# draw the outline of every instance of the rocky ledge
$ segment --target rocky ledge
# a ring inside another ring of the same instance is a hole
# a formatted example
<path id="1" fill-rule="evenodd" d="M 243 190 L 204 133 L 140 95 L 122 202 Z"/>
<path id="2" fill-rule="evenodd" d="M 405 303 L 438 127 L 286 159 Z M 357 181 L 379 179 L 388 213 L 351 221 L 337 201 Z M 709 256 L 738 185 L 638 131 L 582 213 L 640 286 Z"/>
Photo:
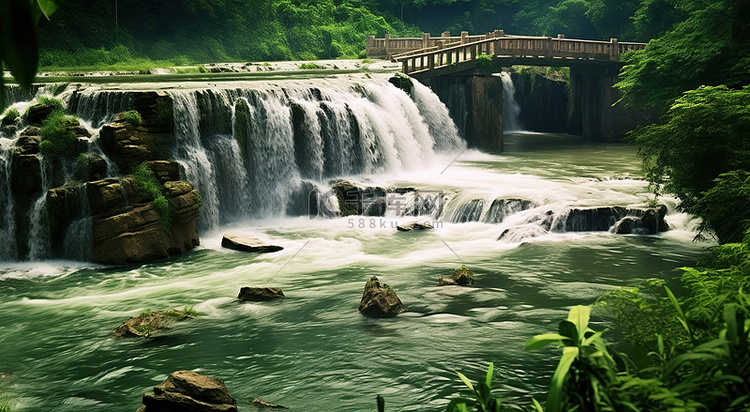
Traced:
<path id="1" fill-rule="evenodd" d="M 229 393 L 224 382 L 212 377 L 185 370 L 171 373 L 166 380 L 155 386 L 153 391 L 145 394 L 142 399 L 143 404 L 136 412 L 237 412 L 237 402 Z"/>

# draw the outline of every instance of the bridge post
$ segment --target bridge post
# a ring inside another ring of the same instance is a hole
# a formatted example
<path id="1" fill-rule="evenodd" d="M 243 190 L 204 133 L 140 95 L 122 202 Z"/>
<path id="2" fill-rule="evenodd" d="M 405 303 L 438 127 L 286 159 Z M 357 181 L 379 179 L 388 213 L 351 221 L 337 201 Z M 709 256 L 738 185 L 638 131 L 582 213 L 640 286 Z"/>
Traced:
<path id="1" fill-rule="evenodd" d="M 391 38 L 390 34 L 385 34 L 384 39 L 384 44 L 386 55 L 386 59 L 390 59 L 391 58 L 392 54 L 390 50 L 390 38 Z"/>
<path id="2" fill-rule="evenodd" d="M 619 46 L 617 38 L 611 38 L 610 41 L 610 48 L 611 46 L 610 55 L 610 60 L 615 61 L 619 61 Z"/>
<path id="3" fill-rule="evenodd" d="M 473 140 L 478 147 L 484 150 L 496 152 L 501 152 L 503 149 L 503 120 L 502 116 L 503 96 L 502 78 L 496 76 L 472 76 L 470 81 L 471 95 L 471 132 Z"/>
<path id="4" fill-rule="evenodd" d="M 461 35 L 461 43 L 462 45 L 468 43 L 468 37 L 469 33 L 466 31 L 462 31 L 460 37 Z"/>
<path id="5" fill-rule="evenodd" d="M 580 134 L 589 140 L 615 140 L 614 120 L 612 104 L 614 103 L 613 92 L 613 86 L 618 74 L 618 67 L 614 65 L 589 65 L 579 64 L 570 66 L 570 92 L 569 101 L 568 132 L 572 134 Z"/>
<path id="6" fill-rule="evenodd" d="M 441 35 L 441 37 L 450 37 L 450 32 L 445 31 L 447 32 L 442 32 Z"/>
<path id="7" fill-rule="evenodd" d="M 427 48 L 431 47 L 430 40 L 430 33 L 423 33 L 422 40 L 422 48 Z"/>

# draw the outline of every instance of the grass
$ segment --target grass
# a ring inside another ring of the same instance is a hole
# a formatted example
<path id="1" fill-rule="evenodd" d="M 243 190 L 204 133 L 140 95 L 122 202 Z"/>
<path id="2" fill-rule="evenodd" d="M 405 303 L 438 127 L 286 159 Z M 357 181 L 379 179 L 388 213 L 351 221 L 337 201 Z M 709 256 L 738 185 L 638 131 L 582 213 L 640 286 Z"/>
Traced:
<path id="1" fill-rule="evenodd" d="M 0 122 L 0 125 L 6 125 L 14 123 L 20 116 L 20 114 L 18 110 L 14 108 L 9 110 L 8 110 L 6 114 L 2 119 Z"/>
<path id="2" fill-rule="evenodd" d="M 304 63 L 300 64 L 300 69 L 305 70 L 318 70 L 323 69 L 323 67 L 313 62 L 308 62 L 310 63 Z"/>
<path id="3" fill-rule="evenodd" d="M 39 147 L 41 153 L 50 156 L 57 158 L 64 157 L 76 157 L 81 153 L 76 147 L 77 137 L 71 128 L 78 126 L 79 122 L 75 117 L 65 115 L 61 109 L 51 113 L 48 118 L 44 120 L 41 130 L 41 141 Z"/>
<path id="4" fill-rule="evenodd" d="M 0 400 L 0 412 L 13 412 L 13 409 L 11 405 L 10 401 L 6 400 Z"/>
<path id="5" fill-rule="evenodd" d="M 174 212 L 173 208 L 162 192 L 162 186 L 158 181 L 149 167 L 144 164 L 139 164 L 134 170 L 133 175 L 139 187 L 153 198 L 152 204 L 161 217 L 162 222 L 164 229 L 168 234 L 171 230 L 171 226 L 173 218 Z"/>
<path id="6" fill-rule="evenodd" d="M 130 124 L 137 127 L 141 125 L 143 121 L 143 120 L 140 114 L 135 110 L 131 110 L 124 112 L 120 113 L 120 114 L 125 121 Z"/>

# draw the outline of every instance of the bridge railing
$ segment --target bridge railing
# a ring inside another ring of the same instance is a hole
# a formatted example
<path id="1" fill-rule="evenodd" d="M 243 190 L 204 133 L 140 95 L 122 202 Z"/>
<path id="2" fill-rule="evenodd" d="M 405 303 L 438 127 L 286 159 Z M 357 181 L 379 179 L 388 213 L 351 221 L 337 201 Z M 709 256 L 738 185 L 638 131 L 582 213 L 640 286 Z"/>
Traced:
<path id="1" fill-rule="evenodd" d="M 475 60 L 478 55 L 485 54 L 498 57 L 509 57 L 539 59 L 567 59 L 609 61 L 618 61 L 622 53 L 633 50 L 639 50 L 646 46 L 642 43 L 620 42 L 613 38 L 609 42 L 603 41 L 568 39 L 561 36 L 557 38 L 545 37 L 517 36 L 495 36 L 469 43 L 409 52 L 394 57 L 394 60 L 402 63 L 402 71 L 406 74 L 413 74 Z"/>
<path id="2" fill-rule="evenodd" d="M 497 30 L 486 34 L 476 35 L 471 35 L 467 32 L 461 32 L 460 36 L 451 36 L 449 32 L 445 32 L 439 37 L 433 37 L 428 33 L 423 33 L 422 38 L 393 38 L 387 33 L 384 38 L 377 38 L 368 35 L 366 49 L 366 53 L 368 57 L 377 57 L 391 59 L 397 57 L 401 57 L 418 52 L 424 52 L 424 49 L 438 49 L 460 44 L 465 44 L 505 35 L 502 30 Z"/>

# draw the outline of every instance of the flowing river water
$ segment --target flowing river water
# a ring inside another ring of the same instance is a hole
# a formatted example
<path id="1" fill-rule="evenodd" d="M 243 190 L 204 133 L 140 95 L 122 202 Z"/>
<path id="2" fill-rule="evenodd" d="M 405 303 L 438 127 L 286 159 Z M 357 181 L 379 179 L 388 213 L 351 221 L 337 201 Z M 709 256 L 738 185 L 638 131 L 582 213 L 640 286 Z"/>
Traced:
<path id="1" fill-rule="evenodd" d="M 352 182 L 373 186 L 411 188 L 446 199 L 441 211 L 419 216 L 436 226 L 431 232 L 397 232 L 394 225 L 415 220 L 396 210 L 387 210 L 385 216 L 313 217 L 235 215 L 228 221 L 212 214 L 201 231 L 201 246 L 185 255 L 139 266 L 115 267 L 56 260 L 0 262 L 0 371 L 13 373 L 10 382 L 0 386 L 12 406 L 21 411 L 134 411 L 140 404 L 140 397 L 174 370 L 195 370 L 224 380 L 242 411 L 256 410 L 248 403 L 253 396 L 299 411 L 375 411 L 375 395 L 385 396 L 387 411 L 441 410 L 460 388 L 457 371 L 476 379 L 491 361 L 495 363 L 496 390 L 512 403 L 525 406 L 534 395 L 540 402 L 559 355 L 555 349 L 525 353 L 523 344 L 535 334 L 553 331 L 572 305 L 593 303 L 603 292 L 649 277 L 671 277 L 675 267 L 692 264 L 705 251 L 706 243 L 693 243 L 698 221 L 674 210 L 674 198 L 659 198 L 669 209 L 667 220 L 672 230 L 658 235 L 618 235 L 605 231 L 569 231 L 564 223 L 553 221 L 548 232 L 530 224 L 551 215 L 563 220 L 570 209 L 609 206 L 644 207 L 652 197 L 640 175 L 640 162 L 633 147 L 620 143 L 588 143 L 575 136 L 518 132 L 506 135 L 506 153 L 490 154 L 448 146 L 412 164 L 343 174 Z M 141 340 L 114 340 L 109 335 L 122 321 L 147 309 L 160 310 L 191 305 L 206 315 L 178 324 L 162 336 Z M 373 274 L 394 287 L 407 311 L 393 319 L 367 319 L 357 312 L 364 284 Z M 285 248 L 282 252 L 258 255 L 222 249 L 220 245 L 224 232 L 256 236 Z M 238 303 L 236 297 L 241 286 L 280 286 L 287 297 L 281 302 Z M 476 273 L 475 287 L 437 287 L 437 279 L 464 263 Z M 502 218 L 493 218 L 492 201 L 499 198 L 528 200 L 527 206 L 504 210 Z M 594 329 L 607 328 L 597 316 Z M 351 105 L 364 113 L 373 108 Z"/>

